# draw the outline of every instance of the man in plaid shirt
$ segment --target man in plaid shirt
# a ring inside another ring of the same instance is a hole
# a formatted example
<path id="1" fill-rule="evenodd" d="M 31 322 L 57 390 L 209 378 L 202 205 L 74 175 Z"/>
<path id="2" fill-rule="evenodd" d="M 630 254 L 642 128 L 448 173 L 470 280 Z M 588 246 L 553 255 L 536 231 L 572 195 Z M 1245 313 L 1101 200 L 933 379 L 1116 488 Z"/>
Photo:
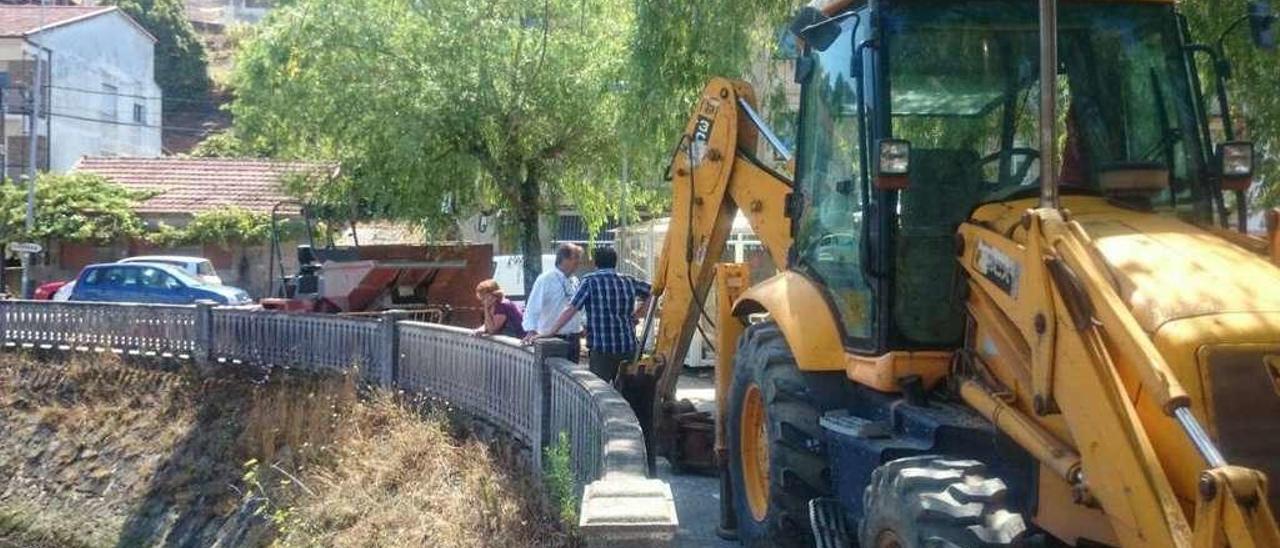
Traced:
<path id="1" fill-rule="evenodd" d="M 593 255 L 598 270 L 584 277 L 568 308 L 563 312 L 550 333 L 556 333 L 580 311 L 585 311 L 590 370 L 606 382 L 613 381 L 621 364 L 633 358 L 638 343 L 635 331 L 636 320 L 645 313 L 651 296 L 650 284 L 616 272 L 617 252 L 611 248 L 598 248 Z"/>

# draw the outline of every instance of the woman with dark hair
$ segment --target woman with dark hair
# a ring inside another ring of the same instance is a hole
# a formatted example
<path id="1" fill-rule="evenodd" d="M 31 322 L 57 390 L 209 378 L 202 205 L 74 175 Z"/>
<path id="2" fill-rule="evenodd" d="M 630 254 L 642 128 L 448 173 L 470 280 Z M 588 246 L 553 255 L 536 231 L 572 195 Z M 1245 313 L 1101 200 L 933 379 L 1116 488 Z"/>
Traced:
<path id="1" fill-rule="evenodd" d="M 476 296 L 482 306 L 484 317 L 484 324 L 475 330 L 475 335 L 503 335 L 517 338 L 521 338 L 525 335 L 522 327 L 522 313 L 516 305 L 506 298 L 498 283 L 491 278 L 480 283 L 476 288 Z"/>

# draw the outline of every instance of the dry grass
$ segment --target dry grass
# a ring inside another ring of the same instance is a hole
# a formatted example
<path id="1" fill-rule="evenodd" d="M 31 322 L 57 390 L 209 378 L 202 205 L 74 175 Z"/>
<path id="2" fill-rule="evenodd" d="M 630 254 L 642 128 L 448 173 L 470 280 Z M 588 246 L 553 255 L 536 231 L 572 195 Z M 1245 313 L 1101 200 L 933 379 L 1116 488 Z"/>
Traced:
<path id="1" fill-rule="evenodd" d="M 496 457 L 486 444 L 461 438 L 442 416 L 423 417 L 385 394 L 360 399 L 351 380 L 288 375 L 262 382 L 231 378 L 205 381 L 182 373 L 143 370 L 100 355 L 60 366 L 9 354 L 0 354 L 0 548 L 10 545 L 89 546 L 164 544 L 205 545 L 235 537 L 235 545 L 340 546 L 555 546 L 575 543 L 561 529 L 523 473 Z"/>
<path id="2" fill-rule="evenodd" d="M 474 440 L 459 440 L 451 433 L 447 420 L 440 416 L 423 417 L 382 394 L 355 408 L 334 447 L 331 461 L 301 479 L 305 486 L 294 489 L 293 506 L 288 510 L 281 539 L 283 545 L 364 546 L 560 546 L 574 544 L 573 539 L 561 532 L 555 520 L 536 502 L 539 498 L 523 474 L 514 473 L 493 457 L 488 446 Z"/>

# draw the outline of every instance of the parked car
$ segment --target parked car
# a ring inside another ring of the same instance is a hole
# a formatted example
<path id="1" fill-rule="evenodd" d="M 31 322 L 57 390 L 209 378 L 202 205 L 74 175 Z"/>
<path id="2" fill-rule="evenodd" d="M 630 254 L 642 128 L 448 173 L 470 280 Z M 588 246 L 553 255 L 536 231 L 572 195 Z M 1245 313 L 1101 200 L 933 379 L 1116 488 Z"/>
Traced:
<path id="1" fill-rule="evenodd" d="M 119 263 L 154 263 L 171 265 L 183 269 L 186 273 L 199 279 L 209 285 L 222 285 L 222 281 L 211 262 L 207 259 L 199 257 L 175 256 L 157 255 L 153 256 L 140 256 L 123 259 Z"/>
<path id="2" fill-rule="evenodd" d="M 69 300 L 73 292 L 76 283 L 74 279 L 70 281 L 62 283 L 64 284 L 52 295 L 51 299 L 56 302 L 64 302 Z"/>
<path id="3" fill-rule="evenodd" d="M 69 283 L 66 281 L 55 281 L 42 284 L 37 287 L 34 294 L 34 300 L 52 300 L 57 292 L 64 286 Z"/>
<path id="4" fill-rule="evenodd" d="M 128 263 L 97 264 L 85 267 L 77 278 L 69 300 L 76 301 L 153 303 L 158 304 L 189 304 L 206 299 L 224 305 L 244 305 L 253 302 L 248 293 L 241 289 L 220 285 L 210 285 L 188 274 L 184 269 L 167 264 L 132 262 Z"/>

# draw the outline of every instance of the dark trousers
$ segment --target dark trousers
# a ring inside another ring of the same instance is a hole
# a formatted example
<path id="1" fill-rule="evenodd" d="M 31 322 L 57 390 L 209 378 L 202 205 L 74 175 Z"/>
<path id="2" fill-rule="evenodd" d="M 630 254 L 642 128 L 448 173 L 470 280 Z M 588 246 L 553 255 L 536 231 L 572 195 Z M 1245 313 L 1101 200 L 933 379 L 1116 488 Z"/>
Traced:
<path id="1" fill-rule="evenodd" d="M 612 383 L 617 375 L 620 365 L 631 359 L 631 356 L 627 354 L 611 354 L 593 351 L 589 355 L 589 367 L 590 371 L 608 383 Z"/>
<path id="2" fill-rule="evenodd" d="M 581 357 L 581 334 L 574 334 L 570 335 L 558 335 L 555 337 L 568 343 L 568 350 L 565 358 L 572 363 L 577 364 Z"/>

